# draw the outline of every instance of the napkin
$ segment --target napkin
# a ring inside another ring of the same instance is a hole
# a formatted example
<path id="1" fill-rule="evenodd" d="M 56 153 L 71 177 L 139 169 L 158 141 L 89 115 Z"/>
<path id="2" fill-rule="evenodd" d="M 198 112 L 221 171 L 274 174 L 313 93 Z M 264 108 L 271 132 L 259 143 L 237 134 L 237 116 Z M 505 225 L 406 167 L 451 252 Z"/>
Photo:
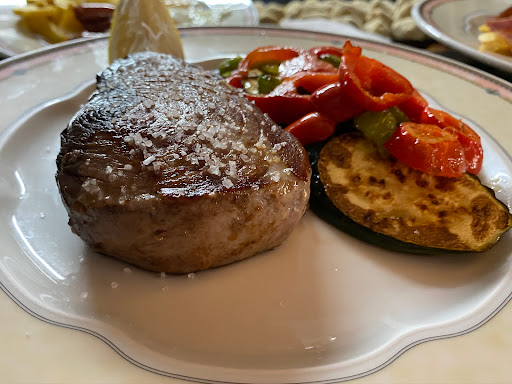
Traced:
<path id="1" fill-rule="evenodd" d="M 390 43 L 391 39 L 388 37 L 363 31 L 349 24 L 340 23 L 336 21 L 319 18 L 314 18 L 310 19 L 284 19 L 280 20 L 279 25 L 283 28 L 306 30 L 327 33 L 331 33 L 338 34 L 350 37 L 365 39 L 379 42 Z"/>

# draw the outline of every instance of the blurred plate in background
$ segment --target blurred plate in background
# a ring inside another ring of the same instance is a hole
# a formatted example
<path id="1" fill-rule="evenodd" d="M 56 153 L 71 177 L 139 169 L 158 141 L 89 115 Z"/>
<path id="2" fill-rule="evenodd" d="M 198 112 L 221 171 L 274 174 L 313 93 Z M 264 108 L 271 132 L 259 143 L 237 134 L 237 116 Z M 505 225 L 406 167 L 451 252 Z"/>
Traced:
<path id="1" fill-rule="evenodd" d="M 490 66 L 507 71 L 512 72 L 512 58 L 491 52 L 483 52 L 479 50 L 480 43 L 478 39 L 479 31 L 478 27 L 483 24 L 490 17 L 495 16 L 510 6 L 510 1 L 504 0 L 424 0 L 417 3 L 412 10 L 412 16 L 420 29 L 432 38 L 449 47 Z"/>

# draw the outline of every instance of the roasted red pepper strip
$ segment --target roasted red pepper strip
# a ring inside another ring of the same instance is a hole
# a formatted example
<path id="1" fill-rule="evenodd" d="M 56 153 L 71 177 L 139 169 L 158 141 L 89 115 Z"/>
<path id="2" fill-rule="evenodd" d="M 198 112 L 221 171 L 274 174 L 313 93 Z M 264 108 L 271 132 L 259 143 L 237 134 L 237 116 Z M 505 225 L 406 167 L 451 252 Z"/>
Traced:
<path id="1" fill-rule="evenodd" d="M 265 113 L 269 115 L 272 120 L 281 125 L 287 125 L 307 114 L 314 111 L 314 109 L 308 98 L 301 95 L 276 95 L 272 96 L 264 95 L 265 96 L 251 95 L 246 95 L 249 100 L 253 101 L 255 105 Z"/>
<path id="2" fill-rule="evenodd" d="M 457 178 L 462 176 L 466 169 L 466 163 L 463 149 L 456 135 L 435 125 L 427 124 L 419 124 L 411 122 L 406 122 L 399 125 L 393 137 L 388 141 L 384 145 L 393 156 L 405 164 L 414 169 L 434 176 L 453 177 Z"/>
<path id="3" fill-rule="evenodd" d="M 240 88 L 242 87 L 242 79 L 247 78 L 249 70 L 263 64 L 271 62 L 281 62 L 289 60 L 304 54 L 304 50 L 289 47 L 267 46 L 258 48 L 250 52 L 240 63 L 237 70 L 233 71 L 231 75 L 227 78 L 227 82 L 233 86 Z"/>
<path id="4" fill-rule="evenodd" d="M 283 82 L 270 93 L 270 95 L 277 94 L 282 94 L 299 93 L 304 95 L 311 94 L 323 86 L 337 82 L 337 74 L 334 72 L 301 72 L 283 80 Z"/>
<path id="5" fill-rule="evenodd" d="M 327 72 L 336 73 L 337 69 L 330 64 L 322 60 L 315 55 L 309 52 L 305 52 L 299 56 L 285 62 L 280 65 L 279 72 L 280 76 L 285 77 L 293 76 L 295 74 L 299 72 L 309 72 L 313 73 L 320 72 Z"/>
<path id="6" fill-rule="evenodd" d="M 243 61 L 239 65 L 238 69 L 234 71 L 227 79 L 228 83 L 236 87 L 242 87 L 242 80 L 248 76 L 250 70 L 266 63 L 273 62 L 280 62 L 279 75 L 282 78 L 289 77 L 299 72 L 307 71 L 308 72 L 335 72 L 336 70 L 332 65 L 320 59 L 319 54 L 331 52 L 341 55 L 341 49 L 332 47 L 323 47 L 313 48 L 308 51 L 294 48 L 271 46 L 258 48 L 249 53 Z"/>
<path id="7" fill-rule="evenodd" d="M 314 92 L 319 88 L 323 86 L 337 81 L 337 75 L 335 72 L 327 73 L 319 73 L 301 72 L 282 80 L 284 81 L 268 94 L 264 95 L 246 95 L 247 98 L 252 101 L 264 112 L 266 112 L 277 124 L 287 125 L 292 123 L 309 113 L 314 111 L 313 103 L 311 103 L 309 94 Z"/>
<path id="8" fill-rule="evenodd" d="M 336 81 L 335 83 L 329 84 L 319 89 L 311 95 L 311 102 L 315 110 L 330 119 L 337 122 L 344 122 L 358 115 L 364 111 L 364 108 L 347 93 L 343 85 Z"/>
<path id="9" fill-rule="evenodd" d="M 240 64 L 238 70 L 243 72 L 253 68 L 257 67 L 262 64 L 269 62 L 280 62 L 292 59 L 304 53 L 304 51 L 300 49 L 289 47 L 268 46 L 258 48 L 249 53 L 245 58 Z"/>
<path id="10" fill-rule="evenodd" d="M 342 55 L 353 55 L 360 56 L 362 53 L 362 48 L 355 46 L 352 45 L 349 40 L 347 40 L 342 48 Z"/>
<path id="11" fill-rule="evenodd" d="M 341 57 L 343 54 L 343 49 L 341 48 L 336 47 L 332 46 L 321 46 L 319 47 L 315 47 L 310 49 L 309 52 L 316 56 L 316 57 L 321 58 L 323 54 L 324 55 L 333 55 Z"/>
<path id="12" fill-rule="evenodd" d="M 396 106 L 410 98 L 413 92 L 413 88 L 410 82 L 404 77 L 385 65 L 376 60 L 365 57 L 361 55 L 361 51 L 356 49 L 347 41 L 344 48 L 339 71 L 340 82 L 343 86 L 345 92 L 357 103 L 361 105 L 364 110 L 375 111 L 381 111 Z"/>
<path id="13" fill-rule="evenodd" d="M 322 141 L 330 137 L 334 132 L 337 124 L 331 120 L 326 118 L 317 112 L 308 114 L 290 125 L 285 129 L 295 136 L 304 146 L 315 142 Z"/>
<path id="14" fill-rule="evenodd" d="M 457 137 L 463 148 L 466 161 L 467 172 L 477 175 L 482 168 L 483 158 L 483 150 L 480 137 L 465 123 L 446 112 L 427 107 L 424 112 L 421 118 L 421 123 L 434 124 L 447 130 L 451 130 Z"/>
<path id="15" fill-rule="evenodd" d="M 411 96 L 405 101 L 399 104 L 398 107 L 408 117 L 410 121 L 418 123 L 421 122 L 425 110 L 428 106 L 428 102 L 421 95 L 416 89 L 414 89 Z"/>

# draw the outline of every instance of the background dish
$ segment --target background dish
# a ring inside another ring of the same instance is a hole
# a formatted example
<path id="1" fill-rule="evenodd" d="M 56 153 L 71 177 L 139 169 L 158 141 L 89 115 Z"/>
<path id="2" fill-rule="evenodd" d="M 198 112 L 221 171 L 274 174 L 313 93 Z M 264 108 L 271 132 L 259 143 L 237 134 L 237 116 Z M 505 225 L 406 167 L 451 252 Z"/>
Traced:
<path id="1" fill-rule="evenodd" d="M 190 0 L 191 6 L 176 8 L 171 11 L 179 27 L 206 26 L 256 26 L 259 22 L 259 16 L 256 8 L 251 0 Z M 19 17 L 13 13 L 13 9 L 18 6 L 20 7 L 25 5 L 27 1 L 21 0 L 8 0 L 0 3 L 0 58 L 13 56 L 50 46 L 45 40 L 37 36 L 26 31 L 18 25 Z M 90 34 L 94 37 L 100 34 Z M 186 4 L 185 0 L 180 2 Z"/>
<path id="2" fill-rule="evenodd" d="M 58 133 L 90 92 L 95 73 L 106 66 L 106 40 L 96 40 L 83 43 L 72 43 L 0 64 L 0 84 L 9 96 L 1 106 L 4 119 L 0 124 L 0 154 L 3 160 L 0 171 L 1 241 L 4 251 L 0 260 L 0 282 L 4 290 L 24 309 L 46 321 L 86 331 L 101 338 L 131 362 L 154 372 L 185 378 L 209 380 L 257 382 L 310 382 L 353 378 L 373 372 L 388 363 L 405 350 L 421 341 L 468 332 L 488 320 L 509 300 L 512 289 L 512 267 L 509 259 L 512 239 L 509 232 L 493 250 L 484 256 L 429 258 L 394 254 L 371 247 L 336 231 L 309 214 L 287 244 L 269 254 L 220 269 L 197 274 L 193 277 L 162 277 L 89 252 L 67 227 L 67 219 L 54 184 L 54 160 L 59 144 Z M 471 117 L 470 124 L 483 135 L 487 155 L 482 176 L 488 184 L 495 184 L 502 198 L 510 202 L 512 168 L 508 156 L 478 125 L 492 132 L 509 132 L 505 128 L 512 115 L 512 90 L 511 85 L 463 66 L 405 49 L 352 39 L 365 49 L 365 53 L 392 66 L 447 109 Z M 210 28 L 182 30 L 186 57 L 191 61 L 210 60 L 246 52 L 259 45 L 274 44 L 304 46 L 344 43 L 341 36 L 271 29 Z M 510 137 L 498 137 L 511 152 Z"/>
<path id="3" fill-rule="evenodd" d="M 419 28 L 434 39 L 485 64 L 507 71 L 512 72 L 512 57 L 496 54 L 492 52 L 483 52 L 479 50 L 478 28 L 489 17 L 494 16 L 510 6 L 510 2 L 506 0 L 490 0 L 486 1 L 476 0 L 423 0 L 414 5 L 411 13 Z"/>

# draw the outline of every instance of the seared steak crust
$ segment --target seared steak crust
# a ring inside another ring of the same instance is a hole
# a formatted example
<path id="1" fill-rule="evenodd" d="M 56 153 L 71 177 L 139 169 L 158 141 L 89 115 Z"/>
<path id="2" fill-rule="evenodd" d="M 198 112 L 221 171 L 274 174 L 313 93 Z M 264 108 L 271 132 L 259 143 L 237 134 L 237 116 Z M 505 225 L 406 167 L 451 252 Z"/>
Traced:
<path id="1" fill-rule="evenodd" d="M 57 158 L 57 183 L 69 215 L 72 230 L 97 251 L 122 259 L 149 270 L 173 273 L 186 273 L 230 263 L 277 246 L 289 235 L 306 210 L 309 193 L 310 168 L 305 150 L 295 138 L 280 128 L 236 90 L 201 68 L 189 65 L 167 55 L 146 52 L 132 55 L 116 62 L 97 77 L 97 89 L 86 104 L 73 118 L 61 135 L 61 150 Z"/>

